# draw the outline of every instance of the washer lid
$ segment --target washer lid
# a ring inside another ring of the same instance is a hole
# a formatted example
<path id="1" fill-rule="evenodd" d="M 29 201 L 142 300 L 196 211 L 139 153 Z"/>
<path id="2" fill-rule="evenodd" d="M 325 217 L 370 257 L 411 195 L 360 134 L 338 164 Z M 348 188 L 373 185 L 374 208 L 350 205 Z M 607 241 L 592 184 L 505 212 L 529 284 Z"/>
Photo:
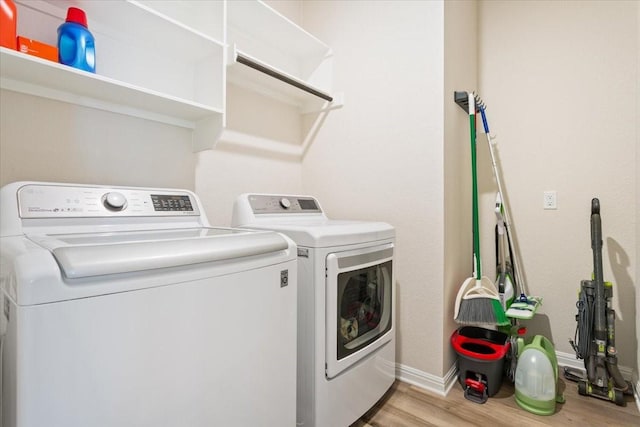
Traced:
<path id="1" fill-rule="evenodd" d="M 70 279 L 149 270 L 225 260 L 264 254 L 288 249 L 288 242 L 278 233 L 258 232 L 219 228 L 195 228 L 193 229 L 181 229 L 103 233 L 53 235 L 27 235 L 30 240 L 51 251 L 64 275 Z"/>
<path id="2" fill-rule="evenodd" d="M 318 248 L 340 246 L 392 239 L 396 236 L 393 226 L 383 222 L 375 222 L 340 220 L 330 220 L 325 218 L 285 218 L 273 216 L 269 218 L 263 218 L 251 224 L 244 224 L 243 227 L 273 230 L 283 233 L 292 239 L 298 246 L 314 247 Z"/>

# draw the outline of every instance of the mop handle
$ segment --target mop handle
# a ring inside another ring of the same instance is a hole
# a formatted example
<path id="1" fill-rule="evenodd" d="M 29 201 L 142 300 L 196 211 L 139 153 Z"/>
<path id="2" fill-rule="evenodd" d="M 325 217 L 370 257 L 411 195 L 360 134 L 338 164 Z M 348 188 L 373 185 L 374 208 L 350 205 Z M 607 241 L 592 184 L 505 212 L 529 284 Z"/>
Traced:
<path id="1" fill-rule="evenodd" d="M 491 140 L 488 122 L 485 111 L 486 107 L 482 103 L 479 107 L 483 123 L 484 130 L 487 137 L 492 165 L 502 203 L 504 218 L 504 223 L 506 230 L 507 238 L 510 246 L 515 249 L 510 228 L 511 224 L 507 206 L 504 198 L 501 180 L 497 170 L 497 166 L 493 146 Z M 521 271 L 517 255 L 513 257 L 512 261 L 517 282 L 520 286 L 521 291 L 528 295 L 528 291 L 525 284 Z"/>
<path id="2" fill-rule="evenodd" d="M 481 265 L 479 231 L 478 206 L 478 194 L 477 171 L 476 146 L 476 122 L 475 97 L 473 93 L 469 91 L 468 95 L 470 127 L 472 175 L 472 216 L 473 244 L 475 267 L 476 279 L 479 280 L 482 278 Z"/>
<path id="3" fill-rule="evenodd" d="M 484 105 L 480 105 L 479 109 L 480 109 L 483 126 L 484 130 L 487 135 L 489 134 L 489 128 L 488 123 L 485 112 L 485 108 Z"/>
<path id="4" fill-rule="evenodd" d="M 500 266 L 503 273 L 506 271 L 506 246 L 504 237 L 505 231 L 505 227 L 503 213 L 503 209 L 502 196 L 499 192 L 496 198 L 496 206 L 495 211 L 497 219 L 497 229 L 499 240 L 496 245 L 496 248 L 499 243 L 501 255 L 500 258 Z"/>

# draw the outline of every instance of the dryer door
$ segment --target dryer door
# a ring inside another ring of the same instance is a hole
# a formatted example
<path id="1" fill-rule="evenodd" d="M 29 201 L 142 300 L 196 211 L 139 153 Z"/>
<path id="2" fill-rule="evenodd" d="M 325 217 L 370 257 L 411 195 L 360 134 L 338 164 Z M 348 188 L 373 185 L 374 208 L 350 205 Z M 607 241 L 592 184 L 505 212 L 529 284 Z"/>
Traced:
<path id="1" fill-rule="evenodd" d="M 327 255 L 326 302 L 326 376 L 331 379 L 356 362 L 390 341 L 393 335 L 392 308 L 393 271 L 392 267 L 393 243 L 378 246 Z"/>

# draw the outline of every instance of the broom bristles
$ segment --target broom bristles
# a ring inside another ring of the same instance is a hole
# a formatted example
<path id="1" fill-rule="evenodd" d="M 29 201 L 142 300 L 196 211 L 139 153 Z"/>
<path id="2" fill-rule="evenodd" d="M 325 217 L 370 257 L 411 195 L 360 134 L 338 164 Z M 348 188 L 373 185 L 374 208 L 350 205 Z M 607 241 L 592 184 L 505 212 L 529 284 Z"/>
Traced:
<path id="1" fill-rule="evenodd" d="M 506 316 L 500 301 L 492 298 L 475 298 L 471 299 L 463 299 L 460 304 L 458 315 L 455 321 L 460 324 L 471 325 L 479 325 L 494 324 L 500 326 L 505 326 L 510 324 L 509 320 Z"/>

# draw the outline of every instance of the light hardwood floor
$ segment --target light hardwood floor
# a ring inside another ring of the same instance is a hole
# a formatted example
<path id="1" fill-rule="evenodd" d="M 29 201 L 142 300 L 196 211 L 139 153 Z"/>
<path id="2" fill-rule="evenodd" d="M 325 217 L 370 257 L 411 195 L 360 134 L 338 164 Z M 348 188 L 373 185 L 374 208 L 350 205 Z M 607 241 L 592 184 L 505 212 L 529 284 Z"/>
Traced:
<path id="1" fill-rule="evenodd" d="M 350 427 L 411 427 L 434 426 L 486 426 L 490 427 L 503 426 L 521 427 L 526 426 L 640 426 L 640 413 L 633 396 L 626 396 L 627 406 L 621 407 L 610 402 L 591 397 L 580 396 L 577 391 L 577 384 L 560 377 L 559 384 L 566 400 L 565 404 L 557 404 L 555 414 L 548 416 L 537 416 L 520 408 L 515 401 L 513 384 L 505 380 L 498 393 L 483 404 L 474 403 L 464 398 L 463 389 L 457 381 L 446 398 L 397 380 L 377 405 Z"/>

